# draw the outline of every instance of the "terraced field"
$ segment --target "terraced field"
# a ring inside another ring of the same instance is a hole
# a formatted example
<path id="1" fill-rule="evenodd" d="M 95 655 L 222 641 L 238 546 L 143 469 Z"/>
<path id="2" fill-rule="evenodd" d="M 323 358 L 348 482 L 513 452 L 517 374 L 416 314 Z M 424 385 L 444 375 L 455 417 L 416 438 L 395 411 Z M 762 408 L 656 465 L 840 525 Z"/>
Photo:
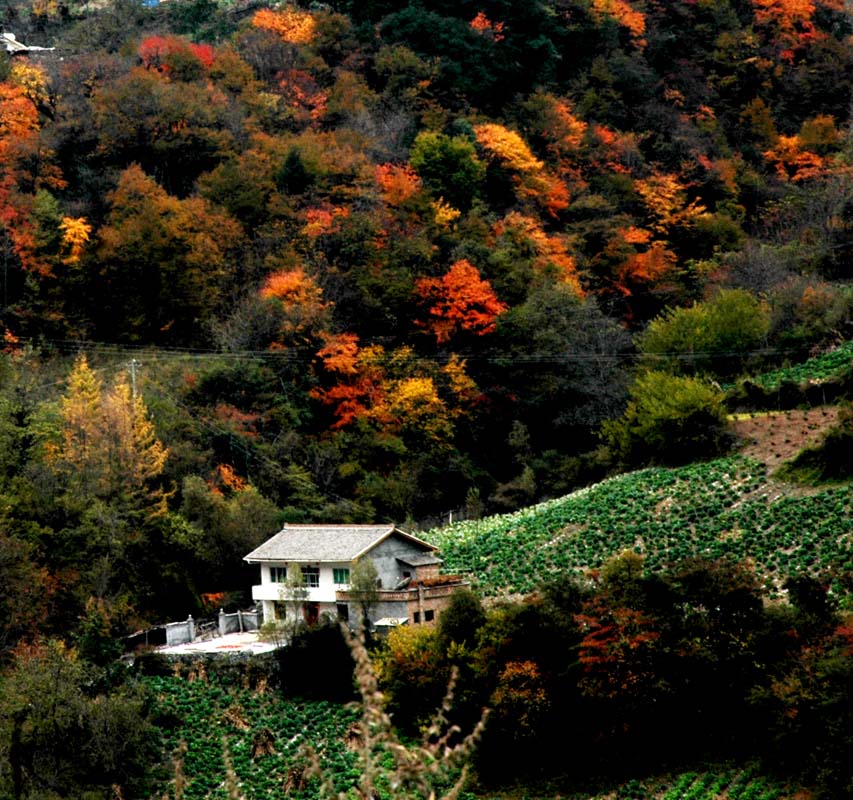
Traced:
<path id="1" fill-rule="evenodd" d="M 699 773 L 687 772 L 666 781 L 632 781 L 619 787 L 617 791 L 597 796 L 588 800 L 787 800 L 795 795 L 785 787 L 759 774 L 753 766 L 743 770 L 732 769 Z"/>
<path id="2" fill-rule="evenodd" d="M 766 467 L 754 460 L 736 456 L 676 469 L 654 468 L 615 477 L 589 488 L 511 514 L 458 523 L 428 532 L 423 536 L 440 547 L 447 571 L 469 572 L 482 593 L 491 596 L 530 592 L 544 581 L 564 573 L 598 567 L 612 555 L 628 548 L 644 554 L 648 565 L 655 569 L 693 555 L 750 559 L 766 576 L 771 592 L 789 574 L 835 566 L 853 571 L 853 488 L 845 486 L 798 494 L 769 480 Z"/>
<path id="3" fill-rule="evenodd" d="M 315 784 L 299 785 L 299 748 L 308 743 L 321 755 L 324 769 L 335 777 L 336 791 L 345 791 L 355 784 L 358 774 L 355 754 L 346 747 L 347 734 L 358 715 L 354 708 L 329 703 L 288 701 L 273 693 L 258 694 L 248 690 L 206 681 L 191 681 L 181 678 L 149 677 L 145 679 L 154 694 L 167 752 L 177 753 L 182 745 L 186 748 L 181 760 L 183 800 L 230 800 L 225 763 L 226 750 L 237 780 L 237 792 L 247 800 L 285 797 L 306 800 L 317 796 Z M 784 787 L 762 776 L 754 766 L 744 769 L 731 768 L 705 772 L 689 772 L 662 779 L 632 781 L 611 792 L 595 795 L 562 795 L 577 800 L 785 800 L 792 796 Z M 252 743 L 263 728 L 273 732 L 273 752 L 252 756 Z M 175 795 L 175 785 L 169 775 L 158 789 L 156 796 Z M 499 800 L 489 795 L 477 798 L 466 791 L 462 800 Z"/>
<path id="4" fill-rule="evenodd" d="M 224 754 L 226 746 L 242 796 L 248 800 L 286 796 L 300 800 L 312 800 L 316 795 L 316 786 L 299 787 L 292 771 L 299 766 L 299 748 L 311 744 L 322 756 L 324 766 L 336 776 L 336 791 L 346 791 L 358 777 L 355 754 L 345 746 L 346 732 L 358 716 L 356 711 L 347 706 L 323 702 L 288 701 L 277 694 L 258 694 L 245 689 L 177 678 L 150 677 L 145 679 L 155 695 L 167 752 L 177 753 L 182 741 L 187 747 L 180 766 L 184 777 L 183 800 L 227 800 L 228 795 Z M 252 757 L 252 744 L 262 729 L 272 731 L 274 752 Z"/>
<path id="5" fill-rule="evenodd" d="M 810 381 L 823 381 L 832 379 L 837 377 L 850 366 L 853 361 L 853 342 L 847 342 L 832 351 L 815 356 L 800 364 L 782 368 L 765 373 L 756 377 L 755 382 L 764 387 L 770 389 L 778 388 L 783 382 L 804 383 Z"/>

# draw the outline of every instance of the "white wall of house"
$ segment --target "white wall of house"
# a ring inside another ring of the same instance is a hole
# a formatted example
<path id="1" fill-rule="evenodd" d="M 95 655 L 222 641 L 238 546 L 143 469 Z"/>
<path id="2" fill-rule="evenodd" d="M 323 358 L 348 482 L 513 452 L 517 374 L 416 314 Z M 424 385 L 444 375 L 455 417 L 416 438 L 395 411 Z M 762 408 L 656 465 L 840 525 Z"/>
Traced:
<path id="1" fill-rule="evenodd" d="M 348 588 L 349 583 L 335 583 L 335 570 L 351 570 L 351 562 L 324 563 L 320 564 L 309 562 L 302 563 L 272 562 L 261 564 L 261 584 L 252 587 L 252 596 L 253 600 L 262 602 L 264 622 L 269 622 L 275 620 L 274 602 L 286 600 L 286 584 L 272 580 L 271 567 L 286 568 L 288 577 L 296 567 L 311 566 L 319 568 L 319 586 L 305 586 L 305 602 L 320 603 L 320 613 L 328 612 L 333 613 L 336 607 L 336 591 Z"/>

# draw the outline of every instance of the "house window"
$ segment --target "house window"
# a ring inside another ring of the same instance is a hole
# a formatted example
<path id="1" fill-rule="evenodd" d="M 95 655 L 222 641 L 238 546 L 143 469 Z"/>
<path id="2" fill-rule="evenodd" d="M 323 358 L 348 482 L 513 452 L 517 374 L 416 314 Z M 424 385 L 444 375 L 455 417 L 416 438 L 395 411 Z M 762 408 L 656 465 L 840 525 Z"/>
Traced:
<path id="1" fill-rule="evenodd" d="M 269 569 L 271 582 L 276 583 L 284 583 L 287 579 L 287 571 L 286 567 L 279 567 L 271 566 Z"/>
<path id="2" fill-rule="evenodd" d="M 333 580 L 336 585 L 347 585 L 350 581 L 350 568 L 333 568 Z"/>
<path id="3" fill-rule="evenodd" d="M 434 610 L 424 610 L 424 622 L 430 622 L 434 620 L 435 614 Z"/>
<path id="4" fill-rule="evenodd" d="M 420 623 L 420 613 L 419 611 L 415 611 L 414 613 L 413 611 L 413 621 L 416 625 Z"/>
<path id="5" fill-rule="evenodd" d="M 305 588 L 319 588 L 319 568 L 311 566 L 303 566 L 301 570 L 304 582 Z"/>

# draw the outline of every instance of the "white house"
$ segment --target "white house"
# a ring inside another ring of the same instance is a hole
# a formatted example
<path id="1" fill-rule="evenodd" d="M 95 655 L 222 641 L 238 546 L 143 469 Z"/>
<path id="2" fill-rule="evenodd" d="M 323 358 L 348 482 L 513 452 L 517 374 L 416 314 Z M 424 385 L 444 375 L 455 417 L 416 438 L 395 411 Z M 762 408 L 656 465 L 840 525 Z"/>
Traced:
<path id="1" fill-rule="evenodd" d="M 292 600 L 288 600 L 288 578 L 294 577 L 296 569 L 301 573 L 300 612 L 309 624 L 317 621 L 322 613 L 346 620 L 350 619 L 350 607 L 356 603 L 349 591 L 351 570 L 359 559 L 369 559 L 375 565 L 378 576 L 378 600 L 371 609 L 372 621 L 386 620 L 391 624 L 429 624 L 434 622 L 453 591 L 469 584 L 457 576 L 439 575 L 441 561 L 436 554 L 436 547 L 392 525 L 288 525 L 246 556 L 244 560 L 261 565 L 261 583 L 252 587 L 252 598 L 262 604 L 264 622 L 279 620 L 294 612 Z"/>

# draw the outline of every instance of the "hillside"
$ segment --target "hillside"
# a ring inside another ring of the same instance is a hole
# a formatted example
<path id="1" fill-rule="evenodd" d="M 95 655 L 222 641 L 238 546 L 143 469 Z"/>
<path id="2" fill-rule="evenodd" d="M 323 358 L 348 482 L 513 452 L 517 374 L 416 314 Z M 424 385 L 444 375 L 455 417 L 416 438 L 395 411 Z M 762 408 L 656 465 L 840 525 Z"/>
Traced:
<path id="1" fill-rule="evenodd" d="M 628 548 L 644 555 L 647 566 L 654 569 L 692 557 L 747 559 L 763 574 L 770 588 L 778 589 L 788 576 L 801 573 L 822 574 L 853 571 L 853 487 L 850 483 L 805 489 L 774 477 L 777 468 L 807 448 L 817 446 L 838 421 L 838 406 L 803 407 L 795 409 L 746 412 L 729 415 L 729 426 L 735 438 L 736 455 L 673 469 L 658 467 L 620 475 L 562 497 L 506 515 L 463 522 L 427 532 L 426 537 L 441 547 L 448 569 L 470 573 L 477 585 L 488 595 L 524 594 L 567 571 L 594 570 L 610 557 Z M 772 391 L 785 384 L 792 388 L 833 387 L 850 368 L 852 346 L 848 343 L 791 367 L 760 373 L 749 380 Z"/>
<path id="2" fill-rule="evenodd" d="M 255 575 L 241 559 L 283 523 L 421 523 L 462 513 L 475 521 L 429 531 L 451 570 L 466 571 L 492 605 L 462 595 L 453 633 L 401 627 L 384 652 L 383 679 L 396 722 L 414 735 L 459 665 L 464 717 L 493 704 L 493 727 L 479 751 L 497 783 L 577 756 L 575 780 L 628 778 L 732 761 L 724 775 L 675 779 L 685 797 L 741 789 L 736 769 L 754 759 L 838 796 L 852 797 L 851 630 L 838 599 L 853 574 L 850 471 L 853 328 L 853 8 L 840 0 L 214 0 L 4 0 L 0 26 L 33 48 L 0 56 L 0 797 L 90 796 L 145 799 L 163 750 L 188 735 L 187 764 L 221 766 L 217 735 L 232 739 L 235 772 L 261 796 L 276 787 L 220 713 L 229 697 L 191 697 L 167 681 L 149 684 L 167 709 L 156 724 L 147 690 L 115 665 L 122 635 L 155 623 L 204 613 L 204 595 L 245 607 Z M 236 701 L 256 728 L 312 709 L 261 705 L 239 692 Z M 191 798 L 222 796 L 221 770 L 186 789 Z M 346 773 L 353 765 L 335 733 L 327 753 Z M 345 718 L 317 708 L 317 721 L 338 732 Z M 288 719 L 275 732 L 288 742 L 300 732 Z"/>
<path id="3" fill-rule="evenodd" d="M 833 569 L 853 570 L 853 487 L 841 486 L 803 493 L 769 479 L 766 466 L 748 457 L 731 457 L 675 469 L 655 468 L 622 475 L 558 499 L 506 515 L 455 524 L 426 535 L 441 548 L 448 570 L 469 571 L 484 594 L 526 593 L 568 571 L 598 568 L 607 558 L 625 549 L 633 549 L 643 554 L 651 569 L 693 556 L 750 559 L 772 585 L 779 586 L 789 574 Z"/>

